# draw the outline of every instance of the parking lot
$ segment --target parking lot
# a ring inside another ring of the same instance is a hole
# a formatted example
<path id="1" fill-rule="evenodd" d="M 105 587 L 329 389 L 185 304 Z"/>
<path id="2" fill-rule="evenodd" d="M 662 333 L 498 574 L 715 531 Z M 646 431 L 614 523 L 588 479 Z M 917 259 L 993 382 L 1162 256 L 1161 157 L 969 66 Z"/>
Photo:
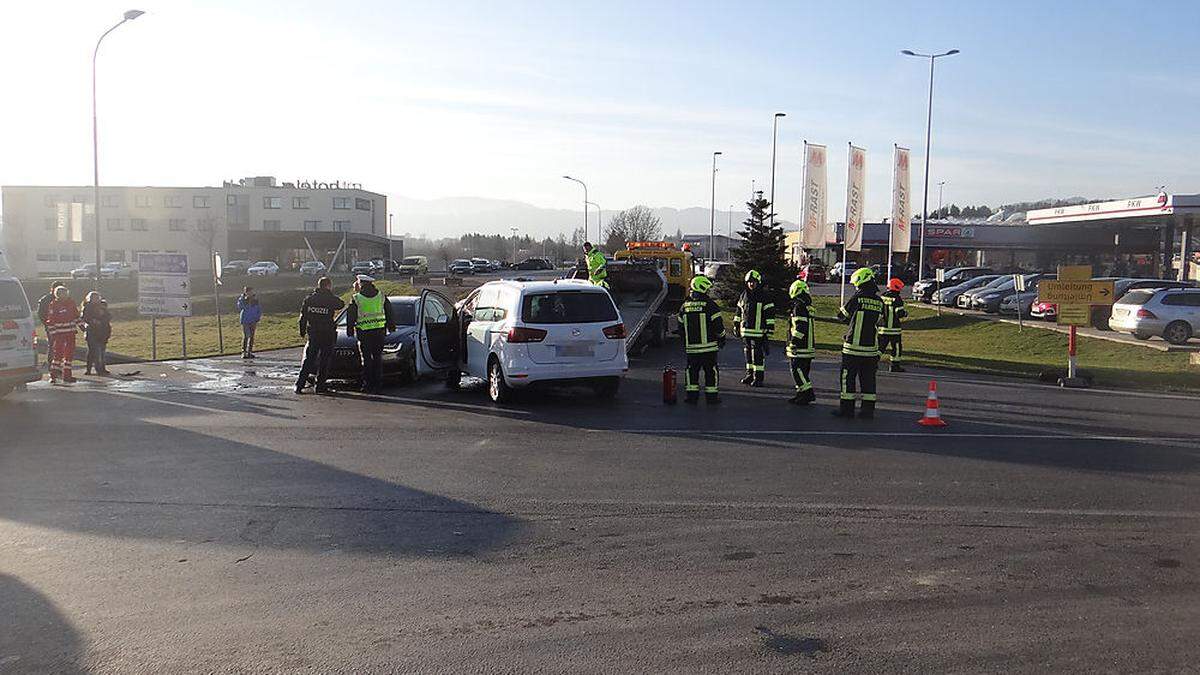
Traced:
<path id="1" fill-rule="evenodd" d="M 0 605 L 17 610 L 0 612 L 0 671 L 429 671 L 637 670 L 644 672 L 793 672 L 797 670 L 1187 670 L 1197 661 L 1200 442 L 1187 429 L 1200 413 L 1195 397 L 1045 387 L 1024 382 L 915 369 L 903 375 L 881 373 L 879 418 L 848 422 L 831 418 L 836 361 L 822 358 L 813 366 L 820 402 L 807 410 L 786 404 L 791 387 L 777 350 L 768 359 L 767 388 L 752 390 L 735 385 L 742 357 L 732 343 L 723 353 L 725 402 L 718 408 L 662 405 L 658 379 L 663 365 L 682 363 L 676 350 L 650 350 L 636 360 L 617 400 L 603 401 L 569 390 L 526 395 L 504 408 L 489 404 L 480 384 L 453 393 L 433 381 L 386 389 L 383 395 L 296 396 L 290 392 L 298 358 L 296 350 L 264 354 L 254 363 L 225 359 L 120 367 L 128 376 L 65 390 L 40 385 L 0 402 L 0 540 Z M 930 377 L 937 377 L 947 429 L 929 431 L 917 426 Z"/>

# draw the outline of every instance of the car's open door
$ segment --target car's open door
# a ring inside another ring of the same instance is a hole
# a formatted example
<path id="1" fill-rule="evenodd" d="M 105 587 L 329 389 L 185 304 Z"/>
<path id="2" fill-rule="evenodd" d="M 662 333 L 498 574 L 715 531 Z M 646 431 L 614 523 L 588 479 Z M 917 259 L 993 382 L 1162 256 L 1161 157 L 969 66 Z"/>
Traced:
<path id="1" fill-rule="evenodd" d="M 417 309 L 417 321 L 418 331 L 416 349 L 418 376 L 444 371 L 456 365 L 457 331 L 453 303 L 443 295 L 431 290 L 422 290 Z"/>

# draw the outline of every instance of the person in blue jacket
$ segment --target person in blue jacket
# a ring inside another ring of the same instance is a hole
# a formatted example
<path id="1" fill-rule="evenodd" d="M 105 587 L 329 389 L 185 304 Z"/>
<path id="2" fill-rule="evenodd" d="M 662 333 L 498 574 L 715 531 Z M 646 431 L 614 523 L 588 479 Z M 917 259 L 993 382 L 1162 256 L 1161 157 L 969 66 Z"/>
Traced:
<path id="1" fill-rule="evenodd" d="M 255 358 L 253 351 L 256 327 L 262 317 L 262 310 L 258 299 L 252 287 L 246 286 L 243 290 L 243 294 L 237 298 L 237 308 L 240 312 L 239 319 L 243 329 L 242 358 L 247 359 Z"/>

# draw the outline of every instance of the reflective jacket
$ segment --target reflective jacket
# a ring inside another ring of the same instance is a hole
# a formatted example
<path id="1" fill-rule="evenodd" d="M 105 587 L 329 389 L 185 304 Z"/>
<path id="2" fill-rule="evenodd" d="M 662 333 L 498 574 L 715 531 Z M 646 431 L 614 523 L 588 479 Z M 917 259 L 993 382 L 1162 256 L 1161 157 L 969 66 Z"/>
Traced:
<path id="1" fill-rule="evenodd" d="M 586 255 L 586 262 L 588 270 L 589 280 L 595 284 L 599 284 L 605 280 L 607 276 L 606 266 L 607 262 L 602 252 L 597 248 L 593 248 Z"/>
<path id="2" fill-rule="evenodd" d="M 66 298 L 57 298 L 51 301 L 47 307 L 45 323 L 48 336 L 52 336 L 68 334 L 74 334 L 81 326 L 79 309 L 69 297 Z"/>
<path id="3" fill-rule="evenodd" d="M 683 330 L 683 341 L 686 353 L 693 354 L 715 352 L 719 350 L 720 344 L 725 338 L 724 324 L 719 307 L 707 294 L 692 292 L 682 305 L 679 314 L 679 320 Z"/>
<path id="4" fill-rule="evenodd" d="M 815 347 L 814 343 L 815 327 L 813 318 L 810 310 L 811 296 L 807 293 L 802 293 L 793 300 L 789 329 L 789 336 L 785 354 L 790 358 L 813 358 L 815 354 Z"/>
<path id="5" fill-rule="evenodd" d="M 844 338 L 842 351 L 844 355 L 871 357 L 880 357 L 878 341 L 878 326 L 884 311 L 884 303 L 878 295 L 878 290 L 875 284 L 869 282 L 861 286 L 853 297 L 839 311 L 839 317 L 849 324 Z"/>
<path id="6" fill-rule="evenodd" d="M 327 346 L 335 344 L 337 332 L 335 321 L 337 314 L 346 304 L 328 289 L 321 288 L 316 290 L 305 299 L 302 306 L 299 319 L 299 330 L 301 337 L 306 337 L 311 344 L 322 346 Z"/>
<path id="7" fill-rule="evenodd" d="M 768 336 L 773 332 L 775 326 L 774 305 L 761 285 L 753 291 L 748 289 L 743 292 L 738 301 L 737 310 L 734 320 L 735 326 L 742 337 L 756 338 Z"/>
<path id="8" fill-rule="evenodd" d="M 390 333 L 395 329 L 395 323 L 392 315 L 391 304 L 384 295 L 371 282 L 363 282 L 360 292 L 354 295 L 346 309 L 346 321 L 347 335 L 354 335 L 356 331 L 365 330 L 385 330 Z M 371 315 L 365 323 L 362 318 L 369 311 Z M 378 298 L 378 308 L 374 305 Z M 378 313 L 382 311 L 382 319 Z"/>
<path id="9" fill-rule="evenodd" d="M 884 304 L 884 311 L 880 321 L 878 332 L 882 335 L 901 335 L 901 320 L 907 316 L 904 302 L 899 292 L 889 290 L 881 294 L 881 299 Z"/>

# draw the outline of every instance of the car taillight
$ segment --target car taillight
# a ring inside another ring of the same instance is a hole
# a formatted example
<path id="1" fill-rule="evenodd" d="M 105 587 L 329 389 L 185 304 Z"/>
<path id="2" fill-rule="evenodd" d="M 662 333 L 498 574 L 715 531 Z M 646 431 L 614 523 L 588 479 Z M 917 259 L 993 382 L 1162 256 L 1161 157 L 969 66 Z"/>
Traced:
<path id="1" fill-rule="evenodd" d="M 1148 310 L 1144 309 L 1139 309 L 1136 314 L 1137 318 L 1152 319 L 1157 319 L 1157 316 L 1152 312 Z"/>
<path id="2" fill-rule="evenodd" d="M 622 339 L 627 337 L 627 333 L 623 323 L 619 323 L 604 328 L 603 331 L 604 335 L 609 339 Z"/>
<path id="3" fill-rule="evenodd" d="M 507 340 L 511 343 L 523 343 L 540 342 L 544 340 L 547 335 L 547 331 L 539 329 L 520 327 L 512 327 L 507 334 Z"/>

